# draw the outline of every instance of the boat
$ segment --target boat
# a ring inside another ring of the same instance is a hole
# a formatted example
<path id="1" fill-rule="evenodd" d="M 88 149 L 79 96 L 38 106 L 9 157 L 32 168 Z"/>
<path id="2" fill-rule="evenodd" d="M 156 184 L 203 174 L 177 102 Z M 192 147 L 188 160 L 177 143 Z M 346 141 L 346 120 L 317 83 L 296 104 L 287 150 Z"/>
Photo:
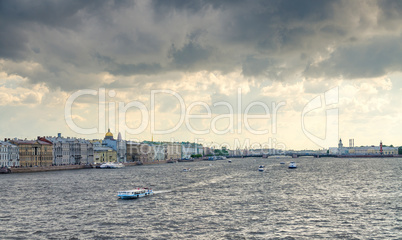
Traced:
<path id="1" fill-rule="evenodd" d="M 285 162 L 280 162 L 280 164 L 285 164 Z"/>
<path id="2" fill-rule="evenodd" d="M 233 161 L 229 160 L 227 161 L 230 163 Z"/>
<path id="3" fill-rule="evenodd" d="M 136 189 L 123 191 L 119 191 L 118 193 L 118 197 L 121 199 L 135 199 L 146 196 L 153 195 L 153 190 L 149 188 L 138 188 Z"/>
<path id="4" fill-rule="evenodd" d="M 11 169 L 7 167 L 1 167 L 0 169 L 0 173 L 5 173 L 3 174 L 11 173 Z"/>
<path id="5" fill-rule="evenodd" d="M 258 171 L 263 172 L 265 167 L 264 165 L 260 165 L 258 169 Z"/>
<path id="6" fill-rule="evenodd" d="M 287 167 L 292 169 L 294 168 L 297 168 L 296 163 L 294 162 L 290 162 L 289 166 Z"/>
<path id="7" fill-rule="evenodd" d="M 216 160 L 224 160 L 227 158 L 224 156 L 218 156 L 217 155 Z"/>
<path id="8" fill-rule="evenodd" d="M 191 168 L 184 168 L 183 170 L 184 172 L 188 172 L 191 171 Z"/>
<path id="9" fill-rule="evenodd" d="M 100 168 L 105 169 L 114 169 L 126 167 L 121 163 L 107 162 L 109 163 L 105 163 L 101 165 L 100 164 Z"/>

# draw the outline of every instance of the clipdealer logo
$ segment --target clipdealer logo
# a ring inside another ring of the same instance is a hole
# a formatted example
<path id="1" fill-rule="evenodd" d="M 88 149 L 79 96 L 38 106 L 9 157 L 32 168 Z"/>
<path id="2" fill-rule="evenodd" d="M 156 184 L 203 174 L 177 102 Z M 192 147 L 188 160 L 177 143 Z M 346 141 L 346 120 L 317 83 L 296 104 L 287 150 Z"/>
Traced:
<path id="1" fill-rule="evenodd" d="M 204 102 L 198 101 L 192 102 L 188 106 L 181 95 L 171 90 L 152 90 L 150 94 L 150 109 L 148 109 L 144 103 L 139 101 L 123 102 L 106 102 L 106 88 L 101 88 L 97 90 L 91 89 L 79 90 L 70 95 L 65 104 L 65 119 L 66 123 L 71 130 L 80 134 L 87 135 L 106 132 L 107 126 L 121 133 L 123 140 L 126 134 L 140 134 L 146 130 L 149 126 L 152 134 L 170 134 L 178 130 L 184 124 L 190 132 L 195 135 L 200 135 L 212 133 L 219 135 L 223 135 L 227 133 L 242 133 L 243 127 L 249 132 L 255 135 L 264 135 L 270 132 L 268 128 L 258 129 L 253 128 L 249 121 L 255 119 L 266 120 L 268 124 L 263 126 L 271 126 L 271 133 L 276 134 L 277 130 L 277 122 L 278 112 L 280 108 L 286 105 L 285 101 L 279 102 L 272 102 L 270 106 L 264 102 L 258 101 L 253 101 L 243 108 L 241 88 L 238 88 L 236 106 L 232 106 L 229 102 L 222 101 L 213 103 L 212 108 L 217 107 L 225 107 L 228 113 L 215 116 L 213 117 L 211 106 Z M 85 95 L 98 96 L 98 127 L 84 128 L 77 126 L 73 119 L 72 106 L 76 100 Z M 155 123 L 159 120 L 156 116 L 156 96 L 159 94 L 167 94 L 177 99 L 180 107 L 180 114 L 179 119 L 175 126 L 169 128 L 164 130 L 158 130 Z M 141 113 L 141 124 L 136 128 L 131 128 L 126 125 L 127 111 L 131 108 L 137 108 Z M 209 125 L 207 129 L 197 130 L 190 124 L 191 120 L 197 119 L 202 119 L 209 120 Z M 217 127 L 217 122 L 222 119 L 227 119 L 228 123 L 223 129 Z M 263 110 L 264 114 L 252 114 L 251 111 L 253 107 L 259 107 Z M 204 113 L 195 114 L 190 112 L 196 107 L 202 108 Z M 109 98 L 114 98 L 116 94 L 114 90 L 107 91 Z M 108 112 L 108 123 L 106 123 L 106 112 Z M 119 124 L 115 127 L 116 116 Z"/>

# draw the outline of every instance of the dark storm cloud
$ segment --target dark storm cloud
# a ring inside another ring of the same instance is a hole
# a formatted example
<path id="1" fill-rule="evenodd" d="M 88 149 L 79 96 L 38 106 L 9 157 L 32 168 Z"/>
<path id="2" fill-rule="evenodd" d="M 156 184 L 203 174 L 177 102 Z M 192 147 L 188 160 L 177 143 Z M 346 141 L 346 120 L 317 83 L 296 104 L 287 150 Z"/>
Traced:
<path id="1" fill-rule="evenodd" d="M 0 39 L 0 58 L 7 58 L 15 60 L 23 60 L 24 56 L 29 54 L 30 50 L 27 46 L 30 36 L 28 31 L 38 26 L 42 26 L 50 28 L 72 29 L 78 31 L 82 23 L 89 15 L 94 14 L 98 15 L 102 19 L 107 18 L 107 12 L 112 9 L 130 6 L 132 2 L 126 1 L 54 1 L 50 0 L 38 1 L 31 0 L 21 1 L 16 0 L 14 1 L 0 1 L 0 31 L 3 35 Z"/>
<path id="2" fill-rule="evenodd" d="M 208 60 L 208 58 L 211 54 L 211 51 L 194 42 L 190 42 L 186 44 L 180 49 L 176 49 L 176 48 L 173 44 L 169 51 L 169 55 L 172 59 L 173 65 L 180 69 L 185 69 L 187 70 L 201 62 Z"/>
<path id="3" fill-rule="evenodd" d="M 122 75 L 120 76 L 142 75 L 148 75 L 157 74 L 161 72 L 162 71 L 162 67 L 157 63 L 153 63 L 149 64 L 147 63 L 129 64 L 125 64 L 117 63 L 113 58 L 96 53 L 94 56 L 98 61 L 100 65 L 103 65 L 104 70 L 112 74 L 117 76 Z"/>
<path id="4" fill-rule="evenodd" d="M 352 44 L 336 49 L 329 58 L 321 62 L 317 65 L 309 66 L 306 70 L 306 75 L 313 77 L 343 77 L 348 79 L 377 77 L 382 76 L 390 72 L 402 71 L 402 37 L 398 36 L 399 37 L 385 38 L 376 38 L 371 40 L 364 44 Z"/>
<path id="5" fill-rule="evenodd" d="M 52 87 L 68 90 L 102 85 L 102 81 L 94 76 L 104 71 L 116 76 L 158 75 L 177 71 L 220 71 L 224 73 L 241 70 L 244 76 L 283 81 L 294 79 L 293 75 L 312 77 L 333 77 L 342 76 L 352 78 L 364 77 L 369 78 L 385 74 L 391 71 L 401 71 L 399 63 L 402 9 L 401 1 L 324 1 L 320 0 L 308 1 L 287 0 L 257 1 L 161 1 L 0 1 L 0 58 L 10 62 L 0 66 L 3 71 L 19 74 L 35 83 L 43 82 Z M 36 63 L 39 67 L 33 70 L 22 69 L 21 62 Z"/>

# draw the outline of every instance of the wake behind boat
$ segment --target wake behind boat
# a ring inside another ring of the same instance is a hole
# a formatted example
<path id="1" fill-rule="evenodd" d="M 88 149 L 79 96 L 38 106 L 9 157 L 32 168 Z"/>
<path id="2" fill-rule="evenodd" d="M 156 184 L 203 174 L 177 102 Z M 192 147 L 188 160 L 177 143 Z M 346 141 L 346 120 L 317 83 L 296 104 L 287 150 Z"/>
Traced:
<path id="1" fill-rule="evenodd" d="M 128 199 L 135 199 L 146 196 L 153 195 L 153 190 L 149 188 L 138 188 L 136 189 L 123 191 L 119 191 L 118 193 L 118 197 L 125 200 Z"/>
<path id="2" fill-rule="evenodd" d="M 100 168 L 105 169 L 110 168 L 108 169 L 112 169 L 121 168 L 126 167 L 121 163 L 107 162 L 109 163 L 105 163 L 100 166 Z"/>

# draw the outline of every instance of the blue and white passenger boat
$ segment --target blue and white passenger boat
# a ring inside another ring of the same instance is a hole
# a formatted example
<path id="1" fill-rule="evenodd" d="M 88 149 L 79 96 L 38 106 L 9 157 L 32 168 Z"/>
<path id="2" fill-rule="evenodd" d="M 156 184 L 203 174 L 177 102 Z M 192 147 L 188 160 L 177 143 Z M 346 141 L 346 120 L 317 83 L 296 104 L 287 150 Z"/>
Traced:
<path id="1" fill-rule="evenodd" d="M 153 190 L 148 188 L 138 188 L 136 189 L 123 191 L 119 191 L 118 193 L 118 197 L 121 199 L 134 199 L 151 195 L 153 195 Z"/>
<path id="2" fill-rule="evenodd" d="M 292 169 L 297 168 L 297 166 L 295 162 L 290 162 L 289 166 L 287 167 Z"/>

